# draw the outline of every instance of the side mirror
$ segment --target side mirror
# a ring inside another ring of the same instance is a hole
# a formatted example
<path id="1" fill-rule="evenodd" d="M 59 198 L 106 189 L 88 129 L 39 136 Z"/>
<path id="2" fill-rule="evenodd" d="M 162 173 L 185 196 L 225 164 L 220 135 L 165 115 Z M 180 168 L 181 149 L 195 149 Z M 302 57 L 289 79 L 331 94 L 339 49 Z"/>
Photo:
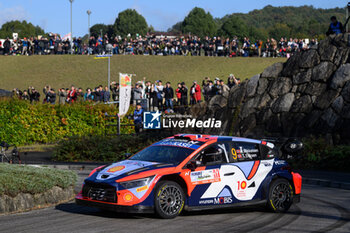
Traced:
<path id="1" fill-rule="evenodd" d="M 201 162 L 196 160 L 194 161 L 190 161 L 190 163 L 188 163 L 186 167 L 192 171 L 194 171 L 197 167 L 201 165 Z"/>

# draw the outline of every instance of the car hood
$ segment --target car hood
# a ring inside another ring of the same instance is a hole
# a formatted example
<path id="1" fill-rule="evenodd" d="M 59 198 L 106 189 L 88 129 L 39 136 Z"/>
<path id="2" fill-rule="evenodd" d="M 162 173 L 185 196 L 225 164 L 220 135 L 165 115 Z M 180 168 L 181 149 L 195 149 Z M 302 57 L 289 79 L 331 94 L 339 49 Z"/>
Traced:
<path id="1" fill-rule="evenodd" d="M 131 175 L 131 173 L 134 173 L 149 170 L 151 167 L 154 168 L 154 166 L 159 164 L 160 163 L 143 161 L 133 160 L 125 160 L 120 162 L 114 163 L 104 168 L 97 174 L 96 179 L 99 180 L 103 180 L 120 177 L 120 176 L 125 175 Z"/>

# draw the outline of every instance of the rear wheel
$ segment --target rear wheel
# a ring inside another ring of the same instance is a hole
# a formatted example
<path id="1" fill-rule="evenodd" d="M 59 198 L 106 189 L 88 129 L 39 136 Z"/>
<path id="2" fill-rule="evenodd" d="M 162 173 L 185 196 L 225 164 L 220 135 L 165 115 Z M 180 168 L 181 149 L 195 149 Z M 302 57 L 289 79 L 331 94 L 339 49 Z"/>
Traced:
<path id="1" fill-rule="evenodd" d="M 289 209 L 293 202 L 293 189 L 289 182 L 287 180 L 283 179 L 278 179 L 274 181 L 273 181 L 270 186 L 268 202 L 267 204 L 268 208 L 274 212 L 285 212 Z"/>
<path id="2" fill-rule="evenodd" d="M 157 186 L 155 194 L 155 210 L 158 216 L 162 218 L 169 219 L 174 218 L 180 214 L 184 206 L 185 195 L 183 190 L 180 186 L 180 185 L 175 182 L 171 181 L 161 181 Z"/>

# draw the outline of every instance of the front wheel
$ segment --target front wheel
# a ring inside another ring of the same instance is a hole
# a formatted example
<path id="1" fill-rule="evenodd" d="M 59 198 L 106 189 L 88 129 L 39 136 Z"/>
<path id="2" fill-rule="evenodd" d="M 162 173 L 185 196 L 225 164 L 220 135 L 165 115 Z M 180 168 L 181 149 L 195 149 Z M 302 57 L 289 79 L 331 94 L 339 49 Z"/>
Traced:
<path id="1" fill-rule="evenodd" d="M 175 182 L 171 181 L 161 181 L 157 186 L 156 190 L 155 191 L 155 210 L 158 216 L 165 219 L 169 219 L 174 218 L 180 214 L 184 206 L 185 195 L 183 190 L 180 186 L 180 185 Z"/>
<path id="2" fill-rule="evenodd" d="M 275 212 L 279 213 L 288 211 L 293 202 L 293 189 L 289 182 L 287 180 L 283 179 L 277 179 L 271 183 L 269 192 L 269 196 L 267 204 L 268 208 L 274 212 Z"/>

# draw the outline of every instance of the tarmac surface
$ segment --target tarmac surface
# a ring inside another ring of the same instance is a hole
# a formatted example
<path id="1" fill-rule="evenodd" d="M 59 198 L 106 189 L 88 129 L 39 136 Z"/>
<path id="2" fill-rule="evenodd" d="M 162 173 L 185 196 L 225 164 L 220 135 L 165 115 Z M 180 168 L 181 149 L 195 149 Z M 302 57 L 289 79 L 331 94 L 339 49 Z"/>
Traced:
<path id="1" fill-rule="evenodd" d="M 347 184 L 350 174 L 334 173 L 326 173 L 314 171 L 300 171 L 305 181 L 302 188 L 301 202 L 292 206 L 287 213 L 279 214 L 267 212 L 262 206 L 194 212 L 186 212 L 174 219 L 170 220 L 159 219 L 154 215 L 137 214 L 139 215 L 113 213 L 87 207 L 77 206 L 73 201 L 44 209 L 4 216 L 0 216 L 0 232 L 117 232 L 233 232 L 346 232 L 350 232 L 350 190 L 327 187 L 336 182 Z M 76 170 L 78 174 L 77 191 L 79 190 L 84 179 L 88 175 L 91 168 L 98 164 L 52 164 L 49 166 Z"/>

